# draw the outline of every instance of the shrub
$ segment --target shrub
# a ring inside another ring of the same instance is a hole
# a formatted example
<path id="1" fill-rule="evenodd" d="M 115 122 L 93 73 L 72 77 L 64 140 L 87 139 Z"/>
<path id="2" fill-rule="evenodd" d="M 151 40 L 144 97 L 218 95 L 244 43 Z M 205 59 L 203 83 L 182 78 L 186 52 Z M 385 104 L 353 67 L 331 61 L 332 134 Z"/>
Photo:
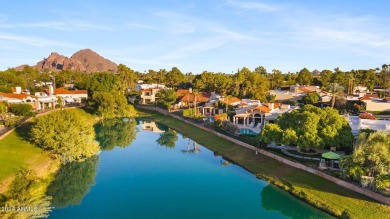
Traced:
<path id="1" fill-rule="evenodd" d="M 30 114 L 31 114 L 32 108 L 33 107 L 29 104 L 11 104 L 10 111 L 12 113 L 19 116 L 26 116 Z"/>
<path id="2" fill-rule="evenodd" d="M 188 109 L 183 110 L 183 116 L 186 117 L 194 117 L 195 113 L 194 115 L 194 109 L 192 108 Z"/>
<path id="3" fill-rule="evenodd" d="M 222 124 L 221 129 L 227 132 L 234 134 L 239 133 L 239 128 L 229 121 L 223 121 Z"/>

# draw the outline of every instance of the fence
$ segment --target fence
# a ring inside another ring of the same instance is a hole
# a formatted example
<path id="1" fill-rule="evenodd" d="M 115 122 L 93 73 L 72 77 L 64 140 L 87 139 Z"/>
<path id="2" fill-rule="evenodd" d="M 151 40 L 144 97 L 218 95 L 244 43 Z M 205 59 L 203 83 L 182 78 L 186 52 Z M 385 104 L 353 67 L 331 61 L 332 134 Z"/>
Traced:
<path id="1" fill-rule="evenodd" d="M 390 198 L 384 196 L 369 190 L 352 184 L 332 176 L 328 175 L 325 173 L 318 170 L 293 161 L 289 160 L 267 151 L 260 149 L 248 144 L 210 129 L 203 126 L 184 119 L 181 117 L 170 113 L 166 110 L 161 109 L 156 107 L 142 106 L 136 106 L 143 109 L 160 112 L 162 114 L 167 115 L 179 120 L 197 127 L 201 129 L 214 134 L 220 137 L 230 141 L 238 145 L 251 150 L 256 151 L 261 154 L 279 161 L 285 164 L 305 171 L 311 173 L 328 180 L 340 186 L 356 192 L 367 196 L 373 199 L 383 203 L 390 206 Z"/>

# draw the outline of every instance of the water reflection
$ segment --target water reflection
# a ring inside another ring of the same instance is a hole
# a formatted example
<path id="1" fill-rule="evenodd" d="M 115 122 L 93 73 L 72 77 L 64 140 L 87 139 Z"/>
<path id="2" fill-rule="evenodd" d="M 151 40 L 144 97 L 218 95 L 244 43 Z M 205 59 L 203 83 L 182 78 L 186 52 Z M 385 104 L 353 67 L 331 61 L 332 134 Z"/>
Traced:
<path id="1" fill-rule="evenodd" d="M 134 119 L 109 119 L 98 123 L 95 125 L 96 139 L 100 144 L 101 150 L 111 150 L 117 146 L 124 148 L 128 146 L 132 143 L 135 138 L 138 131 L 136 127 L 137 123 Z"/>
<path id="2" fill-rule="evenodd" d="M 285 216 L 291 218 L 297 219 L 326 218 L 330 218 L 330 216 L 325 214 L 319 210 L 312 210 L 310 214 L 306 213 L 313 208 L 302 202 L 297 202 L 297 199 L 283 191 L 279 190 L 279 189 L 272 185 L 267 185 L 269 186 L 264 187 L 261 193 L 261 206 L 268 211 L 275 211 L 279 212 Z"/>
<path id="3" fill-rule="evenodd" d="M 0 194 L 0 218 L 44 218 L 48 217 L 49 213 L 52 209 L 50 205 L 50 201 L 51 197 L 46 195 L 42 191 L 45 186 L 42 180 L 38 179 L 32 171 L 21 169 L 12 182 L 9 189 L 6 194 Z"/>
<path id="4" fill-rule="evenodd" d="M 47 195 L 52 197 L 52 206 L 59 208 L 64 208 L 70 205 L 79 205 L 86 194 L 90 191 L 90 187 L 95 184 L 95 178 L 97 170 L 97 166 L 99 161 L 99 157 L 95 156 L 86 160 L 82 162 L 73 162 L 63 165 L 60 169 L 56 174 L 55 179 L 49 186 L 47 190 Z"/>
<path id="5" fill-rule="evenodd" d="M 161 127 L 159 127 L 158 123 L 156 123 L 153 121 L 140 121 L 140 122 L 142 125 L 142 130 L 154 132 L 160 133 L 164 132 L 165 129 Z"/>
<path id="6" fill-rule="evenodd" d="M 164 146 L 168 148 L 174 148 L 178 139 L 178 135 L 176 131 L 172 129 L 169 128 L 168 130 L 160 134 L 159 138 L 156 141 L 159 145 Z"/>
<path id="7" fill-rule="evenodd" d="M 190 147 L 191 143 L 191 139 L 189 139 L 187 145 L 186 149 L 184 149 L 180 150 L 184 153 L 192 153 L 197 154 L 200 150 L 200 149 L 197 142 L 193 141 L 192 142 L 193 147 L 192 148 Z M 184 137 L 183 135 L 183 139 L 185 139 Z"/>

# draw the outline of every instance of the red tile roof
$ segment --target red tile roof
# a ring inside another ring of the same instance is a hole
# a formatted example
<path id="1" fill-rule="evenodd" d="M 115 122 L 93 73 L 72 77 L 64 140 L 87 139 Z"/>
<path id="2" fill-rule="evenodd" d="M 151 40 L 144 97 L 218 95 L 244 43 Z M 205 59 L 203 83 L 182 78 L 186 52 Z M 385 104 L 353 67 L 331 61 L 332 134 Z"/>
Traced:
<path id="1" fill-rule="evenodd" d="M 180 89 L 176 91 L 177 97 L 179 98 L 183 97 L 186 93 L 189 93 L 189 90 L 181 89 Z"/>
<path id="2" fill-rule="evenodd" d="M 363 100 L 371 100 L 373 98 L 379 98 L 377 94 L 366 94 L 360 99 Z"/>
<path id="3" fill-rule="evenodd" d="M 89 92 L 86 90 L 75 90 L 71 91 L 73 94 L 86 94 Z"/>
<path id="4" fill-rule="evenodd" d="M 390 102 L 390 97 L 385 97 L 384 100 L 388 102 Z"/>
<path id="5" fill-rule="evenodd" d="M 211 95 L 210 93 L 202 92 L 203 93 L 199 93 L 196 95 L 196 100 L 198 103 L 203 102 L 207 102 Z M 181 99 L 180 97 L 180 101 L 186 102 L 186 101 L 190 102 L 194 102 L 194 97 L 195 95 L 192 93 L 186 93 Z"/>
<path id="6" fill-rule="evenodd" d="M 31 95 L 25 94 L 13 94 L 0 92 L 0 95 L 6 97 L 11 98 L 24 99 L 30 96 Z"/>
<path id="7" fill-rule="evenodd" d="M 316 92 L 307 88 L 303 87 L 304 88 L 299 88 L 299 90 L 300 90 L 307 93 L 311 93 Z"/>
<path id="8" fill-rule="evenodd" d="M 54 90 L 54 93 L 55 95 L 60 94 L 72 94 L 72 92 L 63 88 L 58 88 Z"/>
<path id="9" fill-rule="evenodd" d="M 255 108 L 258 109 L 260 111 L 267 113 L 271 111 L 271 109 L 266 106 L 262 105 L 263 106 L 259 106 Z"/>

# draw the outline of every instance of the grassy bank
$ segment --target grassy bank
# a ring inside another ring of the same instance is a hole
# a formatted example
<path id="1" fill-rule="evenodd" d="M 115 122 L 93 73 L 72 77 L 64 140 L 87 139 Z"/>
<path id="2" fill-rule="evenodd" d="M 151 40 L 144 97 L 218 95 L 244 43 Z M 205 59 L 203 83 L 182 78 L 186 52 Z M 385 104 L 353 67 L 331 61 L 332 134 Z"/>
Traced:
<path id="1" fill-rule="evenodd" d="M 150 117 L 156 121 L 164 124 L 195 140 L 199 143 L 218 153 L 226 158 L 235 162 L 259 177 L 267 180 L 297 197 L 313 205 L 338 217 L 351 218 L 388 218 L 390 214 L 390 207 L 375 201 L 363 195 L 346 189 L 315 175 L 290 167 L 275 160 L 261 155 L 255 155 L 253 151 L 241 147 L 231 142 L 216 136 L 198 128 L 187 124 L 176 119 L 153 112 L 141 110 L 139 116 Z"/>
<path id="2" fill-rule="evenodd" d="M 38 177 L 42 177 L 50 173 L 54 172 L 59 165 L 54 161 L 41 149 L 24 140 L 20 137 L 14 132 L 13 132 L 0 141 L 0 192 L 3 192 L 8 185 L 19 170 L 23 168 L 32 170 L 36 173 Z"/>

